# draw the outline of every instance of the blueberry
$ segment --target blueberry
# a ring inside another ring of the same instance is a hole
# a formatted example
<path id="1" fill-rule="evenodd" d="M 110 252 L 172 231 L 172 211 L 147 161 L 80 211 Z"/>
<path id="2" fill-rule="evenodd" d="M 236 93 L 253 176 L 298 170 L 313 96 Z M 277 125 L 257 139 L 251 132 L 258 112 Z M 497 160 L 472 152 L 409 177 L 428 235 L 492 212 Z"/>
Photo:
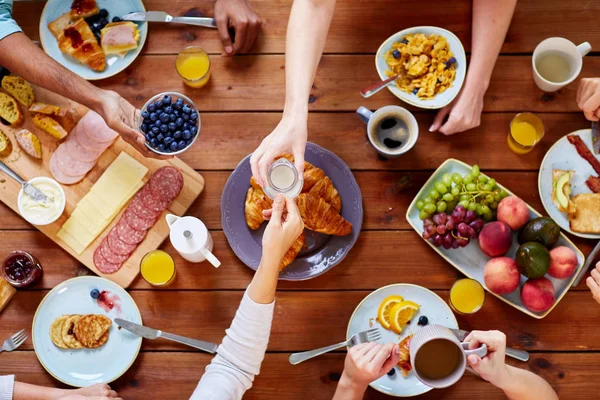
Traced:
<path id="1" fill-rule="evenodd" d="M 156 138 L 159 141 L 157 142 L 162 142 L 164 141 L 164 137 L 162 133 L 159 133 Z"/>
<path id="2" fill-rule="evenodd" d="M 120 17 L 116 16 L 114 18 L 113 16 L 112 22 L 122 22 L 122 19 Z"/>
<path id="3" fill-rule="evenodd" d="M 168 126 L 166 124 L 162 124 L 159 129 L 160 129 L 160 132 L 164 134 L 164 133 L 168 132 Z"/>
<path id="4" fill-rule="evenodd" d="M 176 100 L 176 104 L 179 104 L 183 106 L 184 102 L 183 98 L 179 98 Z"/>
<path id="5" fill-rule="evenodd" d="M 170 114 L 171 113 L 173 112 L 173 107 L 170 105 L 168 105 L 168 106 L 164 108 L 164 110 L 165 112 Z"/>
<path id="6" fill-rule="evenodd" d="M 186 122 L 183 125 L 183 130 L 190 130 L 190 132 L 193 128 L 193 126 Z"/>
<path id="7" fill-rule="evenodd" d="M 94 23 L 93 23 L 90 28 L 93 30 L 91 31 L 99 31 L 101 28 L 100 23 L 98 22 Z"/>
<path id="8" fill-rule="evenodd" d="M 160 115 L 160 120 L 165 123 L 167 123 L 169 120 L 169 115 L 165 113 L 164 113 Z"/>
<path id="9" fill-rule="evenodd" d="M 397 50 L 393 50 L 392 52 L 392 56 L 396 59 L 399 59 L 401 57 L 401 53 Z"/>
<path id="10" fill-rule="evenodd" d="M 147 118 L 149 117 L 150 113 L 146 110 L 144 111 L 142 111 L 141 114 L 142 118 L 146 119 Z"/>
<path id="11" fill-rule="evenodd" d="M 173 151 L 173 152 L 178 150 L 178 143 L 174 141 L 170 145 L 170 150 Z"/>
<path id="12" fill-rule="evenodd" d="M 181 131 L 175 131 L 173 134 L 173 138 L 176 140 L 180 140 L 183 136 Z"/>
<path id="13" fill-rule="evenodd" d="M 155 113 L 160 117 L 164 112 L 163 110 L 159 109 L 157 109 Z"/>
<path id="14" fill-rule="evenodd" d="M 150 141 L 152 138 L 151 134 L 146 134 L 145 137 L 146 141 Z"/>
<path id="15" fill-rule="evenodd" d="M 154 148 L 156 148 L 157 147 L 159 143 L 157 139 L 156 138 L 152 138 L 150 141 L 150 145 Z"/>
<path id="16" fill-rule="evenodd" d="M 190 117 L 190 115 L 189 114 L 185 114 L 185 112 L 182 116 L 182 119 L 183 117 L 184 121 L 188 121 Z"/>
<path id="17" fill-rule="evenodd" d="M 457 61 L 455 57 L 451 57 L 444 63 L 446 67 L 446 68 L 450 68 L 452 65 L 456 63 L 456 61 Z"/>
<path id="18" fill-rule="evenodd" d="M 159 133 L 159 128 L 156 126 L 154 126 L 151 128 L 151 132 L 156 135 L 157 134 Z"/>
<path id="19" fill-rule="evenodd" d="M 176 110 L 181 110 L 183 106 L 183 102 L 179 103 L 179 101 L 173 104 L 173 108 Z"/>
<path id="20" fill-rule="evenodd" d="M 162 104 L 166 106 L 171 104 L 172 102 L 172 100 L 170 96 L 169 95 L 165 95 L 162 99 Z"/>
<path id="21" fill-rule="evenodd" d="M 185 114 L 189 114 L 193 111 L 192 110 L 188 105 L 184 105 L 182 109 L 183 113 Z"/>
<path id="22" fill-rule="evenodd" d="M 163 124 L 162 123 L 158 118 L 155 122 L 154 120 L 153 126 L 159 127 Z"/>
<path id="23" fill-rule="evenodd" d="M 168 131 L 164 133 L 165 138 L 170 137 L 172 137 L 173 133 L 174 132 Z"/>
<path id="24" fill-rule="evenodd" d="M 177 127 L 181 127 L 182 126 L 184 122 L 182 118 L 177 118 L 175 122 L 175 123 Z"/>
<path id="25" fill-rule="evenodd" d="M 166 150 L 165 145 L 161 143 L 161 145 L 160 143 L 157 147 L 158 151 L 163 152 L 167 151 Z"/>
<path id="26" fill-rule="evenodd" d="M 94 299 L 98 299 L 100 295 L 100 291 L 98 289 L 94 289 L 90 292 L 90 296 Z"/>
<path id="27" fill-rule="evenodd" d="M 155 111 L 155 106 L 152 102 L 152 104 L 149 104 L 147 108 L 148 112 L 150 112 L 150 113 Z"/>
<path id="28" fill-rule="evenodd" d="M 175 123 L 174 122 L 170 122 L 169 124 L 168 122 L 168 129 L 173 132 L 176 131 L 177 127 Z"/>
<path id="29" fill-rule="evenodd" d="M 175 114 L 171 113 L 170 115 L 169 113 L 169 121 L 171 122 L 175 122 L 177 120 L 177 116 Z"/>
<path id="30" fill-rule="evenodd" d="M 150 114 L 149 117 L 151 121 L 156 121 L 158 119 L 158 115 L 154 112 Z"/>
<path id="31" fill-rule="evenodd" d="M 182 114 L 181 113 L 180 111 L 176 109 L 176 110 L 173 111 L 173 114 L 177 117 L 178 117 Z"/>
<path id="32" fill-rule="evenodd" d="M 154 105 L 156 109 L 162 109 L 162 103 L 159 99 L 158 101 L 154 102 Z"/>
<path id="33" fill-rule="evenodd" d="M 429 322 L 427 317 L 423 315 L 423 316 L 420 317 L 418 321 L 418 325 L 423 326 L 429 325 L 428 324 Z"/>
<path id="34" fill-rule="evenodd" d="M 186 146 L 187 148 L 188 142 L 182 140 L 178 142 L 178 148 L 179 150 L 183 150 Z"/>
<path id="35" fill-rule="evenodd" d="M 190 131 L 188 130 L 184 130 L 182 133 L 184 139 L 187 140 L 191 139 L 192 135 Z"/>
<path id="36" fill-rule="evenodd" d="M 401 43 L 406 44 L 408 44 L 408 40 L 407 39 L 403 39 L 402 38 Z"/>
<path id="37" fill-rule="evenodd" d="M 196 112 L 192 112 L 190 115 L 190 118 L 192 121 L 196 121 L 198 117 L 198 114 Z"/>
<path id="38" fill-rule="evenodd" d="M 145 133 L 149 132 L 148 131 L 148 125 L 144 123 L 142 123 L 140 127 L 141 131 Z"/>
<path id="39" fill-rule="evenodd" d="M 100 18 L 99 24 L 100 24 L 102 28 L 108 24 L 109 23 L 107 19 L 106 18 L 102 18 L 101 20 Z"/>
<path id="40" fill-rule="evenodd" d="M 172 142 L 173 144 L 174 140 L 172 137 L 165 137 L 164 141 L 163 142 L 167 148 L 168 147 L 169 147 Z"/>
<path id="41" fill-rule="evenodd" d="M 416 89 L 413 89 L 412 93 L 416 95 L 418 93 L 419 89 L 418 88 L 414 88 Z"/>
<path id="42" fill-rule="evenodd" d="M 101 18 L 107 18 L 109 14 L 107 10 L 105 9 L 100 9 L 98 14 L 97 15 Z"/>
<path id="43" fill-rule="evenodd" d="M 387 375 L 390 376 L 394 376 L 395 374 L 395 368 L 392 368 L 391 370 L 387 372 Z"/>

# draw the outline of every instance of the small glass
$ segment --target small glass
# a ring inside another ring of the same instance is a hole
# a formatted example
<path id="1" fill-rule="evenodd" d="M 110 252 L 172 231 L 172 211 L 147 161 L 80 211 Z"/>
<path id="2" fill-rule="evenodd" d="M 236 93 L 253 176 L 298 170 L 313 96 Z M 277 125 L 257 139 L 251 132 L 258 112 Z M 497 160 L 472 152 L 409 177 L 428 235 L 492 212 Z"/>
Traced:
<path id="1" fill-rule="evenodd" d="M 155 250 L 146 254 L 141 261 L 140 266 L 140 271 L 144 280 L 151 285 L 157 287 L 165 287 L 172 283 L 175 278 L 176 274 L 175 264 L 173 258 L 167 253 L 161 250 Z"/>
<path id="2" fill-rule="evenodd" d="M 288 198 L 294 199 L 301 191 L 303 186 L 303 182 L 294 164 L 285 158 L 280 158 L 271 164 L 267 172 L 267 181 L 268 185 L 264 188 L 264 192 L 273 200 L 278 194 L 282 194 Z"/>
<path id="3" fill-rule="evenodd" d="M 209 56 L 202 48 L 194 46 L 186 48 L 179 53 L 176 59 L 176 69 L 183 80 L 185 84 L 193 88 L 200 88 L 206 85 L 210 79 L 211 71 L 211 64 Z"/>
<path id="4" fill-rule="evenodd" d="M 449 305 L 455 313 L 463 315 L 470 315 L 475 313 L 483 307 L 485 300 L 485 291 L 482 285 L 476 280 L 468 278 L 456 280 L 450 291 Z"/>
<path id="5" fill-rule="evenodd" d="M 1 275 L 5 280 L 13 286 L 20 289 L 29 287 L 39 281 L 43 274 L 42 267 L 40 263 L 34 256 L 27 252 L 23 251 L 11 251 L 5 259 L 2 266 Z"/>
<path id="6" fill-rule="evenodd" d="M 541 141 L 545 134 L 545 130 L 543 122 L 537 115 L 527 112 L 517 114 L 511 121 L 507 140 L 509 148 L 517 154 L 527 154 Z"/>

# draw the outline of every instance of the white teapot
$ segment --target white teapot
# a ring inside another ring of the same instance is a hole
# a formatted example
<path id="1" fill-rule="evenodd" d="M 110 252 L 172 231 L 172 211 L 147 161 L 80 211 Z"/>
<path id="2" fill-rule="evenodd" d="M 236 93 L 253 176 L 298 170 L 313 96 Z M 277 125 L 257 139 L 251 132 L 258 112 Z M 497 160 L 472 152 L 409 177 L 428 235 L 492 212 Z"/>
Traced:
<path id="1" fill-rule="evenodd" d="M 170 230 L 170 241 L 173 246 L 184 259 L 195 263 L 207 260 L 217 269 L 222 263 L 212 254 L 213 246 L 213 241 L 210 233 L 203 222 L 197 218 L 190 216 L 179 217 L 172 214 L 166 214 L 166 220 Z"/>

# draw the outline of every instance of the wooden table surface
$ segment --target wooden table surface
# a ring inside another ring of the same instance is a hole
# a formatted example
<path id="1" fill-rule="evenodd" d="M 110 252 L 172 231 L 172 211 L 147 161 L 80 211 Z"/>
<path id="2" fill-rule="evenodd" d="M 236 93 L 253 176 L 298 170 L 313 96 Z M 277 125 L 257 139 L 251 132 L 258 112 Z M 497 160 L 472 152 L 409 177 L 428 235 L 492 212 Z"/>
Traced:
<path id="1" fill-rule="evenodd" d="M 270 343 L 262 369 L 246 399 L 330 399 L 343 369 L 344 352 L 330 354 L 292 367 L 287 360 L 289 353 L 327 345 L 343 339 L 349 317 L 360 300 L 373 290 L 388 284 L 402 282 L 422 285 L 447 298 L 450 286 L 461 275 L 430 249 L 409 226 L 404 216 L 408 205 L 429 174 L 450 156 L 477 165 L 543 213 L 537 189 L 537 174 L 543 155 L 558 138 L 572 131 L 590 126 L 575 105 L 576 82 L 553 94 L 543 94 L 532 81 L 531 54 L 536 44 L 548 36 L 564 36 L 577 44 L 588 40 L 594 50 L 600 49 L 600 5 L 587 0 L 555 1 L 520 0 L 486 95 L 481 127 L 450 137 L 427 132 L 435 114 L 414 109 L 421 133 L 417 146 L 405 157 L 391 161 L 380 160 L 366 139 L 364 126 L 353 113 L 360 104 L 373 109 L 388 104 L 404 105 L 387 90 L 365 101 L 358 91 L 378 78 L 372 60 L 377 47 L 392 33 L 411 26 L 437 25 L 455 32 L 470 52 L 471 1 L 338 0 L 336 12 L 310 98 L 309 139 L 339 155 L 352 169 L 362 190 L 365 214 L 362 234 L 344 262 L 324 275 L 306 282 L 280 282 Z M 155 290 L 139 278 L 130 289 L 148 326 L 167 327 L 173 332 L 219 343 L 253 274 L 232 253 L 221 229 L 219 207 L 222 189 L 233 168 L 277 125 L 284 102 L 284 55 L 285 31 L 292 0 L 250 0 L 264 20 L 263 31 L 251 54 L 224 59 L 216 31 L 191 27 L 152 25 L 142 55 L 125 71 L 112 78 L 96 83 L 102 88 L 116 90 L 139 108 L 153 94 L 169 89 L 190 95 L 202 112 L 203 128 L 199 142 L 181 158 L 205 177 L 206 188 L 188 213 L 202 219 L 213 233 L 216 256 L 224 263 L 218 271 L 206 264 L 187 264 L 168 243 L 162 247 L 176 258 L 178 277 L 168 289 Z M 510 346 L 531 351 L 530 362 L 514 364 L 531 370 L 549 381 L 563 399 L 593 399 L 600 388 L 597 373 L 600 362 L 600 308 L 583 283 L 569 293 L 547 318 L 537 321 L 488 295 L 484 309 L 472 317 L 458 317 L 462 329 L 498 329 L 505 332 Z M 0 339 L 22 328 L 30 329 L 33 315 L 42 297 L 60 281 L 90 272 L 5 206 L 0 204 L 0 257 L 15 249 L 30 250 L 44 265 L 44 280 L 34 289 L 19 292 L 0 315 Z M 187 399 L 212 356 L 165 341 L 144 341 L 141 354 L 131 369 L 112 385 L 127 399 Z M 509 120 L 519 111 L 535 111 L 543 120 L 547 131 L 542 143 L 526 157 L 513 154 L 506 145 Z M 189 45 L 200 45 L 211 54 L 213 76 L 208 86 L 197 91 L 185 88 L 174 68 L 176 52 Z M 29 339 L 19 350 L 0 356 L 0 374 L 16 373 L 20 380 L 49 385 L 60 385 L 40 367 Z M 468 375 L 454 387 L 422 396 L 427 399 L 501 399 L 504 394 L 487 383 Z M 212 1 L 206 0 L 145 1 L 147 10 L 164 10 L 173 15 L 212 15 Z M 26 1 L 15 3 L 14 16 L 30 37 L 37 40 L 39 19 L 44 2 Z M 585 58 L 581 77 L 600 75 L 600 53 L 592 53 Z M 575 242 L 587 256 L 595 242 L 575 238 Z M 369 388 L 367 399 L 378 399 L 387 397 Z"/>

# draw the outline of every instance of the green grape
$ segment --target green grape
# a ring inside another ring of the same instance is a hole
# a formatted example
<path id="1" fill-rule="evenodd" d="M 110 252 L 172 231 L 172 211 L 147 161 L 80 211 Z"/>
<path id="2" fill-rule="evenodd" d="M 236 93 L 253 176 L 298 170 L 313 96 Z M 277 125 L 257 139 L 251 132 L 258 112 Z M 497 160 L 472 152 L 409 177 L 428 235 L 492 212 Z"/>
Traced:
<path id="1" fill-rule="evenodd" d="M 497 201 L 493 201 L 490 205 L 490 208 L 494 210 L 497 209 L 498 205 L 498 202 Z"/>
<path id="2" fill-rule="evenodd" d="M 454 183 L 458 184 L 462 183 L 463 179 L 461 175 L 458 173 L 453 173 L 452 175 L 452 179 Z"/>
<path id="3" fill-rule="evenodd" d="M 425 211 L 426 210 L 421 210 L 419 213 L 419 217 L 422 221 L 423 220 L 430 217 L 430 214 Z"/>
<path id="4" fill-rule="evenodd" d="M 467 203 L 470 199 L 470 196 L 467 194 L 462 194 L 464 195 L 460 195 L 459 200 L 462 201 L 467 201 Z"/>
<path id="5" fill-rule="evenodd" d="M 478 178 L 478 182 L 482 183 L 483 184 L 487 183 L 488 182 L 488 178 L 487 177 L 483 175 L 479 175 Z"/>
<path id="6" fill-rule="evenodd" d="M 467 174 L 463 179 L 463 183 L 466 185 L 472 183 L 474 179 L 473 175 L 469 174 Z"/>
<path id="7" fill-rule="evenodd" d="M 466 185 L 466 187 L 469 192 L 473 192 L 477 190 L 477 187 L 475 183 L 470 183 Z"/>
<path id="8" fill-rule="evenodd" d="M 422 211 L 424 211 L 429 214 L 431 214 L 435 213 L 436 209 L 436 205 L 432 203 L 429 203 L 425 204 Z"/>
<path id="9" fill-rule="evenodd" d="M 423 200 L 419 200 L 416 202 L 416 206 L 418 210 L 422 210 L 424 205 L 425 204 Z"/>
<path id="10" fill-rule="evenodd" d="M 471 176 L 472 174 L 474 178 L 478 177 L 480 173 L 480 169 L 478 165 L 476 164 L 472 166 Z"/>
<path id="11" fill-rule="evenodd" d="M 484 199 L 480 201 L 480 204 L 484 205 L 488 205 L 488 204 L 487 200 Z"/>
<path id="12" fill-rule="evenodd" d="M 492 191 L 494 187 L 490 185 L 489 184 L 488 182 L 487 184 L 483 185 L 483 189 L 486 191 L 490 192 Z"/>
<path id="13" fill-rule="evenodd" d="M 447 188 L 451 188 L 452 186 L 452 178 L 450 174 L 449 173 L 445 173 L 442 178 L 442 182 Z"/>
<path id="14" fill-rule="evenodd" d="M 488 184 L 492 186 L 493 189 L 495 187 L 497 182 L 496 181 L 495 179 L 491 178 L 488 180 Z"/>
<path id="15" fill-rule="evenodd" d="M 475 212 L 478 213 L 476 214 L 481 216 L 482 215 L 484 211 L 484 207 L 488 207 L 482 204 L 476 204 L 476 207 Z"/>
<path id="16" fill-rule="evenodd" d="M 460 193 L 460 189 L 456 186 L 455 186 L 451 189 L 451 193 L 454 197 L 458 197 Z"/>
<path id="17" fill-rule="evenodd" d="M 447 209 L 448 213 L 452 212 L 456 207 L 457 206 L 457 202 L 455 201 L 450 201 L 452 202 L 447 202 Z"/>
<path id="18" fill-rule="evenodd" d="M 440 198 L 440 193 L 435 189 L 431 189 L 429 193 L 429 197 L 431 197 L 434 201 Z"/>
<path id="19" fill-rule="evenodd" d="M 423 201 L 425 204 L 432 203 L 433 203 L 433 199 L 429 196 L 426 196 L 423 200 Z"/>
<path id="20" fill-rule="evenodd" d="M 486 197 L 486 200 L 488 204 L 491 204 L 494 200 L 494 196 L 490 194 L 489 193 Z"/>
<path id="21" fill-rule="evenodd" d="M 454 196 L 450 193 L 447 193 L 442 196 L 443 201 L 450 202 L 454 200 Z"/>
<path id="22" fill-rule="evenodd" d="M 461 200 L 458 204 L 465 208 L 466 209 L 468 208 L 469 204 L 469 200 Z"/>
<path id="23" fill-rule="evenodd" d="M 508 196 L 508 194 L 503 188 L 500 193 L 501 193 L 502 198 L 504 198 Z"/>
<path id="24" fill-rule="evenodd" d="M 492 211 L 488 209 L 488 212 L 484 211 L 483 215 L 483 219 L 487 222 L 491 221 L 493 219 L 493 215 Z"/>
<path id="25" fill-rule="evenodd" d="M 468 205 L 467 209 L 472 211 L 476 211 L 477 207 L 478 204 L 474 202 L 470 202 Z"/>
<path id="26" fill-rule="evenodd" d="M 502 196 L 500 192 L 499 191 L 495 191 L 497 192 L 494 192 L 494 199 L 497 203 L 498 202 L 502 199 Z"/>
<path id="27" fill-rule="evenodd" d="M 486 205 L 482 205 L 482 214 L 484 214 L 490 212 L 491 212 L 491 211 L 490 207 Z"/>
<path id="28" fill-rule="evenodd" d="M 440 213 L 445 212 L 447 208 L 447 203 L 444 201 L 440 201 L 437 205 L 437 212 Z"/>
<path id="29" fill-rule="evenodd" d="M 437 182 L 433 184 L 435 188 L 440 194 L 444 195 L 443 194 L 447 193 L 448 190 L 446 186 L 441 182 Z"/>

